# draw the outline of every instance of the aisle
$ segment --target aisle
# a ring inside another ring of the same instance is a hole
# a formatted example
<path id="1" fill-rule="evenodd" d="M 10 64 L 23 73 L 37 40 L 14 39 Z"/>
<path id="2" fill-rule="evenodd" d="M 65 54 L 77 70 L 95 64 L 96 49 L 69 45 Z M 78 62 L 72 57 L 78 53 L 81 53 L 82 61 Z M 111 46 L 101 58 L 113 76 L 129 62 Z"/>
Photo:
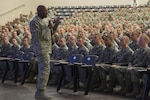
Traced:
<path id="1" fill-rule="evenodd" d="M 27 84 L 26 82 L 26 84 L 22 86 L 19 84 L 18 83 L 16 84 L 11 81 L 7 81 L 7 82 L 4 83 L 6 84 L 1 84 L 0 82 L 0 100 L 34 100 L 35 84 Z M 109 95 L 97 93 L 92 93 L 90 92 L 88 96 L 84 96 L 83 93 L 83 91 L 79 91 L 78 94 L 73 94 L 72 90 L 65 89 L 61 89 L 61 92 L 59 93 L 56 92 L 56 87 L 50 87 L 50 85 L 47 89 L 46 94 L 52 96 L 53 99 L 51 100 L 136 100 L 134 99 L 124 98 L 112 95 Z"/>

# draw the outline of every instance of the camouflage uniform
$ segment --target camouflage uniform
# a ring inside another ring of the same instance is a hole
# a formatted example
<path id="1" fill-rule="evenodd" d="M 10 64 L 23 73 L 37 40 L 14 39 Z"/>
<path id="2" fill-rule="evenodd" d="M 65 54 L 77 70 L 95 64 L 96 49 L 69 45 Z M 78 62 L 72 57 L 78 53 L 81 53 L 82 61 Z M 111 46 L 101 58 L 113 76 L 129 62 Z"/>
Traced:
<path id="1" fill-rule="evenodd" d="M 51 67 L 52 78 L 49 83 L 50 84 L 57 84 L 58 80 L 58 78 L 59 78 L 61 74 L 60 73 L 60 67 L 59 66 L 55 66 L 53 62 L 50 63 Z M 52 59 L 59 60 L 66 60 L 66 56 L 68 48 L 66 45 L 62 47 L 60 47 L 58 48 L 55 53 L 57 53 L 53 55 L 56 55 L 55 58 Z"/>
<path id="2" fill-rule="evenodd" d="M 89 49 L 87 50 L 91 50 L 92 49 L 92 45 L 89 43 L 91 42 L 85 41 L 84 45 Z"/>
<path id="3" fill-rule="evenodd" d="M 149 8 L 150 4 L 150 0 L 147 1 L 147 5 Z"/>
<path id="4" fill-rule="evenodd" d="M 107 86 L 106 81 L 107 80 L 106 77 L 108 73 L 109 75 L 112 71 L 112 69 L 110 63 L 111 65 L 115 56 L 118 51 L 119 50 L 112 45 L 111 47 L 106 47 L 104 51 L 103 52 L 102 56 L 101 61 L 102 64 L 100 64 L 99 71 L 99 73 L 101 81 L 101 85 L 99 89 L 101 91 L 105 91 L 103 90 L 107 87 L 106 84 Z M 109 87 L 111 87 L 110 85 Z"/>
<path id="5" fill-rule="evenodd" d="M 83 46 L 84 47 L 78 47 L 78 48 L 75 53 L 77 54 L 81 54 L 85 56 L 89 54 L 89 51 L 87 47 Z"/>
<path id="6" fill-rule="evenodd" d="M 125 83 L 124 77 L 130 77 L 126 75 L 129 75 L 125 73 L 128 73 L 126 71 L 126 67 L 123 66 L 127 66 L 129 63 L 131 59 L 133 54 L 133 50 L 129 47 L 126 48 L 121 48 L 121 49 L 117 54 L 115 58 L 114 63 L 117 64 L 113 67 L 115 75 L 115 76 L 117 80 L 121 86 L 121 88 L 119 92 L 121 93 L 119 94 L 123 94 L 123 91 L 125 91 L 125 89 L 128 90 L 126 89 L 128 88 L 124 88 L 124 81 Z M 111 76 L 113 75 L 110 75 L 110 81 L 112 79 Z M 129 80 L 128 83 L 130 83 Z"/>
<path id="7" fill-rule="evenodd" d="M 100 45 L 94 45 L 93 47 L 89 52 L 90 55 L 97 55 L 99 57 L 98 61 L 96 62 L 101 62 L 101 59 L 100 58 L 102 58 L 102 55 L 105 48 L 103 45 L 99 44 Z M 95 88 L 99 86 L 100 82 L 99 75 L 98 76 L 99 70 L 98 69 L 100 68 L 97 67 L 93 67 L 94 69 L 93 68 L 93 73 L 92 77 L 93 75 L 92 79 L 92 83 L 91 84 L 92 88 Z"/>
<path id="8" fill-rule="evenodd" d="M 54 59 L 57 60 L 65 60 L 66 58 L 66 56 L 68 48 L 67 46 L 63 46 L 65 47 L 60 47 L 57 49 L 56 56 Z"/>
<path id="9" fill-rule="evenodd" d="M 51 59 L 52 59 L 56 58 L 57 50 L 59 47 L 55 42 L 52 46 L 52 50 Z"/>
<path id="10" fill-rule="evenodd" d="M 130 48 L 134 51 L 139 48 L 139 47 L 138 43 L 134 42 L 131 42 L 129 45 Z"/>
<path id="11" fill-rule="evenodd" d="M 11 53 L 11 48 L 12 44 L 8 43 L 9 44 L 2 44 L 1 51 L 1 56 L 9 56 Z"/>
<path id="12" fill-rule="evenodd" d="M 31 40 L 33 48 L 33 50 L 37 58 L 38 64 L 38 77 L 37 90 L 43 90 L 43 92 L 46 88 L 49 77 L 50 69 L 50 62 L 51 46 L 51 35 L 50 30 L 48 26 L 49 25 L 45 23 L 40 17 L 36 16 L 37 17 L 34 17 L 32 21 L 30 23 L 30 28 L 32 36 L 32 40 Z"/>
<path id="13" fill-rule="evenodd" d="M 30 48 L 30 45 L 26 45 L 28 46 L 22 46 L 20 49 L 20 51 L 27 52 L 32 52 L 32 48 Z"/>
<path id="14" fill-rule="evenodd" d="M 13 45 L 11 48 L 11 55 L 13 55 L 15 53 L 19 52 L 20 48 L 20 47 L 19 43 L 18 45 Z"/>
<path id="15" fill-rule="evenodd" d="M 0 55 L 0 56 L 7 57 L 11 55 L 11 46 L 13 46 L 9 43 L 7 44 L 2 44 Z M 5 70 L 6 66 L 6 62 L 4 61 L 0 61 L 0 71 L 3 72 Z"/>
<path id="16" fill-rule="evenodd" d="M 99 61 L 97 62 L 101 62 L 101 59 L 100 58 L 102 58 L 102 55 L 105 48 L 103 45 L 99 44 L 100 45 L 94 45 L 93 47 L 89 52 L 90 55 L 97 55 L 99 58 Z"/>
<path id="17" fill-rule="evenodd" d="M 22 43 L 20 37 L 18 36 L 15 38 L 20 45 Z M 15 37 L 11 37 L 9 40 L 11 44 L 12 43 L 12 39 Z"/>
<path id="18" fill-rule="evenodd" d="M 67 52 L 66 58 L 68 59 L 69 57 L 70 56 L 76 53 L 77 48 L 79 47 L 75 44 L 76 45 L 70 45 Z"/>
<path id="19" fill-rule="evenodd" d="M 67 60 L 72 56 L 70 55 L 76 54 L 76 51 L 78 47 L 76 44 L 72 45 L 70 43 L 70 45 L 67 52 L 66 58 Z M 71 67 L 67 67 L 65 68 L 66 74 L 66 80 L 71 83 L 67 84 L 68 85 L 72 85 L 73 81 L 72 72 L 72 68 Z M 66 87 L 66 86 L 65 85 L 65 87 Z"/>

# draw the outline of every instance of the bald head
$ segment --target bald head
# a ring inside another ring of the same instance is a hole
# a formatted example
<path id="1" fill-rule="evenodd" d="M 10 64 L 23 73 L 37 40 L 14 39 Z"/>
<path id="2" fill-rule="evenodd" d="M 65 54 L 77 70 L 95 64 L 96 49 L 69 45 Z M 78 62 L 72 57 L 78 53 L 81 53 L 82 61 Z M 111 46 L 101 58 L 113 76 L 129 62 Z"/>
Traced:
<path id="1" fill-rule="evenodd" d="M 47 8 L 43 5 L 39 5 L 37 8 L 37 13 L 39 17 L 43 19 L 44 18 L 46 18 L 48 13 Z"/>
<path id="2" fill-rule="evenodd" d="M 139 45 L 142 47 L 146 47 L 149 43 L 150 42 L 150 38 L 145 34 L 142 34 L 139 41 Z"/>
<path id="3" fill-rule="evenodd" d="M 66 39 L 63 37 L 59 39 L 59 43 L 60 47 L 64 47 L 66 44 Z"/>
<path id="4" fill-rule="evenodd" d="M 120 40 L 120 45 L 123 47 L 128 47 L 129 41 L 130 41 L 128 36 L 122 36 L 122 38 Z"/>
<path id="5" fill-rule="evenodd" d="M 69 38 L 69 43 L 72 45 L 76 44 L 76 37 L 74 35 Z"/>
<path id="6" fill-rule="evenodd" d="M 130 41 L 129 37 L 127 36 L 123 36 L 122 39 L 124 39 L 126 42 L 127 43 L 131 42 Z"/>

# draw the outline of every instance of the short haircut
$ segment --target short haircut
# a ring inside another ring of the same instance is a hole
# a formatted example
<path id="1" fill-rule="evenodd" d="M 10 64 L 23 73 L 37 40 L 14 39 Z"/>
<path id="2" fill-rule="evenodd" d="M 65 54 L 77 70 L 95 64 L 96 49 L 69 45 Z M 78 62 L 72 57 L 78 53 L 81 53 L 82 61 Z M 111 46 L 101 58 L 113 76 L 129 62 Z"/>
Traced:
<path id="1" fill-rule="evenodd" d="M 37 8 L 37 12 L 41 11 L 41 8 L 45 8 L 45 6 L 43 5 L 39 5 Z"/>
<path id="2" fill-rule="evenodd" d="M 148 35 L 144 34 L 142 34 L 140 38 L 143 37 L 147 44 L 148 43 L 150 42 L 150 37 L 149 39 Z"/>
<path id="3" fill-rule="evenodd" d="M 110 40 L 113 41 L 113 36 L 111 34 L 107 34 L 109 35 L 103 37 L 105 41 L 106 40 Z"/>

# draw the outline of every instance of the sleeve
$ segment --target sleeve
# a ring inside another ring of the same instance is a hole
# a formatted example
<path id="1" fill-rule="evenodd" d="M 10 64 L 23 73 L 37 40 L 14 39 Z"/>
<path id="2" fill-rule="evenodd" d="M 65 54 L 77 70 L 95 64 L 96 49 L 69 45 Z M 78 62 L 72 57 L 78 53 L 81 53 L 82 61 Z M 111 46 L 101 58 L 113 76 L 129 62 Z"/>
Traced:
<path id="1" fill-rule="evenodd" d="M 118 53 L 116 53 L 113 58 L 112 61 L 112 63 L 117 63 L 118 62 L 117 55 L 118 57 Z"/>
<path id="2" fill-rule="evenodd" d="M 114 49 L 112 52 L 112 57 L 111 55 L 110 63 L 114 63 L 113 62 L 118 52 L 118 49 Z"/>
<path id="3" fill-rule="evenodd" d="M 40 27 L 36 21 L 32 20 L 30 23 L 30 29 L 32 36 L 38 36 L 40 32 L 39 33 Z"/>

